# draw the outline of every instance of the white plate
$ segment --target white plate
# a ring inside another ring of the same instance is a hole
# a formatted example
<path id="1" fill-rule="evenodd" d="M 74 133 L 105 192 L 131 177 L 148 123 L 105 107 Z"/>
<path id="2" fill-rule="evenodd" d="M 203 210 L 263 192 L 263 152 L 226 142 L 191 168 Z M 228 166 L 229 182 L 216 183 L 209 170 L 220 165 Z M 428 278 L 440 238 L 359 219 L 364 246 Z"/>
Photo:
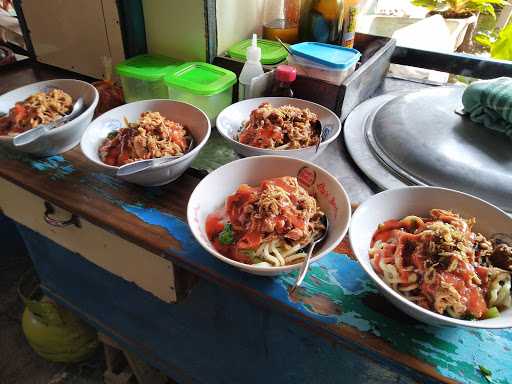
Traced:
<path id="1" fill-rule="evenodd" d="M 442 188 L 414 186 L 388 190 L 372 196 L 357 208 L 352 217 L 349 233 L 352 248 L 359 262 L 369 276 L 377 285 L 380 290 L 393 304 L 406 313 L 420 321 L 434 325 L 464 326 L 478 328 L 505 328 L 512 327 L 512 309 L 508 309 L 502 312 L 500 317 L 496 318 L 474 321 L 460 320 L 441 315 L 421 307 L 408 300 L 388 286 L 378 275 L 371 265 L 368 253 L 371 239 L 379 224 L 391 219 L 399 219 L 409 215 L 427 216 L 431 208 L 439 208 L 453 211 L 467 218 L 476 217 L 476 224 L 473 231 L 489 236 L 496 233 L 512 233 L 512 219 L 504 212 L 491 204 L 473 196 L 456 191 Z"/>
<path id="2" fill-rule="evenodd" d="M 211 132 L 210 121 L 203 111 L 187 103 L 164 99 L 138 101 L 120 106 L 105 113 L 91 123 L 82 137 L 81 146 L 82 151 L 87 158 L 98 165 L 108 174 L 115 175 L 119 167 L 108 165 L 101 161 L 98 151 L 100 146 L 111 131 L 116 130 L 124 126 L 124 117 L 130 122 L 136 122 L 142 113 L 148 111 L 160 112 L 164 117 L 181 124 L 189 131 L 194 138 L 195 145 L 192 150 L 188 152 L 183 156 L 173 161 L 123 178 L 129 182 L 145 186 L 157 186 L 166 184 L 178 178 L 191 164 L 207 141 Z"/>
<path id="3" fill-rule="evenodd" d="M 99 97 L 97 90 L 90 84 L 83 81 L 71 79 L 55 79 L 27 85 L 4 94 L 0 96 L 0 111 L 7 113 L 16 103 L 24 100 L 35 93 L 48 91 L 55 88 L 61 89 L 72 97 L 74 101 L 81 96 L 84 99 L 85 109 L 75 118 L 59 127 L 53 129 L 47 134 L 32 143 L 22 146 L 16 147 L 12 144 L 13 136 L 0 136 L 0 142 L 5 144 L 17 150 L 39 156 L 51 156 L 65 152 L 73 148 L 79 143 L 83 133 L 93 118 L 94 111 L 98 103 Z"/>
<path id="4" fill-rule="evenodd" d="M 245 157 L 265 155 L 272 155 L 297 158 L 310 161 L 317 157 L 332 142 L 338 137 L 341 131 L 341 123 L 339 117 L 327 108 L 312 102 L 300 99 L 281 97 L 266 97 L 244 100 L 231 105 L 223 110 L 218 116 L 216 121 L 216 125 L 219 132 L 229 143 L 236 152 Z M 323 128 L 329 130 L 328 137 L 321 143 L 317 153 L 315 146 L 299 149 L 283 150 L 263 149 L 243 144 L 234 139 L 244 121 L 248 120 L 251 112 L 264 102 L 269 102 L 274 107 L 279 107 L 287 105 L 291 105 L 302 109 L 307 108 L 318 116 Z"/>
<path id="5" fill-rule="evenodd" d="M 222 166 L 207 176 L 197 185 L 190 198 L 187 209 L 187 215 L 188 223 L 195 238 L 207 251 L 220 260 L 251 274 L 270 276 L 300 268 L 300 264 L 278 267 L 257 267 L 241 263 L 228 258 L 216 251 L 207 237 L 205 229 L 205 221 L 209 214 L 224 206 L 226 198 L 235 192 L 242 183 L 257 186 L 264 179 L 286 176 L 295 176 L 304 181 L 300 184 L 305 187 L 310 193 L 315 194 L 321 208 L 327 215 L 330 226 L 328 235 L 315 251 L 315 255 L 312 259 L 313 263 L 334 249 L 341 241 L 347 232 L 350 219 L 351 209 L 348 196 L 343 188 L 335 178 L 326 171 L 311 163 L 297 159 L 275 156 L 261 156 L 241 159 Z"/>

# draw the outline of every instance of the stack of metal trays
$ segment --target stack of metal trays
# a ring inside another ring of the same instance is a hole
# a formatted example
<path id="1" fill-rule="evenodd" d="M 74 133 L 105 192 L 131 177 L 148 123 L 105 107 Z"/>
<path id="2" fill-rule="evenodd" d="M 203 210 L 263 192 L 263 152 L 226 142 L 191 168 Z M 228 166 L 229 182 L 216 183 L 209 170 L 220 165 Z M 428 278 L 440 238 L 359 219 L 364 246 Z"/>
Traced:
<path id="1" fill-rule="evenodd" d="M 436 87 L 401 95 L 386 95 L 371 99 L 357 107 L 346 120 L 344 130 L 345 141 L 348 149 L 355 162 L 371 180 L 384 189 L 388 189 L 406 185 L 427 185 L 444 187 L 458 190 L 477 196 L 494 204 L 508 212 L 512 212 L 512 141 L 506 136 L 500 133 L 491 131 L 470 121 L 468 117 L 462 116 L 455 112 L 462 107 L 461 102 L 464 87 Z"/>

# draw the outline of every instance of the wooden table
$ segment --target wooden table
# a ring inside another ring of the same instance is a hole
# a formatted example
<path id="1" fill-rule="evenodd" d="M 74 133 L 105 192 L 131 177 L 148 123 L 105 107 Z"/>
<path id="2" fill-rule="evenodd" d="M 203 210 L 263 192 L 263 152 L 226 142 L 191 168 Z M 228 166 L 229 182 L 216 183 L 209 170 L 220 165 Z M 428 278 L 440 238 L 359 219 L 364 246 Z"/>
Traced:
<path id="1" fill-rule="evenodd" d="M 180 383 L 408 383 L 443 382 L 486 383 L 477 366 L 483 365 L 492 371 L 494 383 L 512 383 L 512 332 L 441 328 L 424 325 L 399 312 L 379 293 L 353 258 L 346 243 L 311 267 L 303 289 L 291 298 L 287 290 L 295 275 L 265 278 L 245 274 L 218 261 L 203 250 L 194 240 L 185 221 L 186 201 L 199 180 L 197 172 L 188 172 L 176 182 L 158 189 L 133 186 L 106 175 L 85 159 L 78 147 L 60 156 L 36 159 L 0 147 L 0 206 L 5 214 L 20 223 L 20 231 L 28 247 L 45 290 L 52 297 L 70 308 L 121 345 L 160 369 Z M 331 170 L 346 186 L 354 203 L 372 193 L 372 189 L 352 166 L 339 142 L 318 162 Z M 26 62 L 0 73 L 0 93 L 30 82 L 71 74 Z M 55 228 L 43 221 L 46 201 L 65 217 L 74 214 L 79 218 L 80 227 Z M 390 81 L 385 88 L 403 84 Z"/>

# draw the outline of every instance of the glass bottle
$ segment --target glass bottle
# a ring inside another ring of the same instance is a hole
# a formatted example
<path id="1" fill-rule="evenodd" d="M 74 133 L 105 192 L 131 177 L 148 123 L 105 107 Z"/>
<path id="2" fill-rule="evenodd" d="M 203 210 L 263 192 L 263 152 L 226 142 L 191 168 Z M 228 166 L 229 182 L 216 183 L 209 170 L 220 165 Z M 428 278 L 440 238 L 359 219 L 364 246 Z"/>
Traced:
<path id="1" fill-rule="evenodd" d="M 263 29 L 263 39 L 274 40 L 278 37 L 284 42 L 289 43 L 294 43 L 298 41 L 298 30 L 300 14 L 300 0 L 265 0 L 264 6 Z"/>
<path id="2" fill-rule="evenodd" d="M 344 0 L 305 0 L 302 6 L 300 29 L 300 37 L 301 41 L 311 41 L 336 43 L 340 41 L 341 37 L 343 21 L 343 10 Z"/>
<path id="3" fill-rule="evenodd" d="M 279 65 L 276 69 L 274 75 L 274 80 L 272 90 L 270 96 L 281 97 L 293 97 L 293 91 L 290 85 L 296 80 L 296 70 L 294 67 L 287 65 Z"/>

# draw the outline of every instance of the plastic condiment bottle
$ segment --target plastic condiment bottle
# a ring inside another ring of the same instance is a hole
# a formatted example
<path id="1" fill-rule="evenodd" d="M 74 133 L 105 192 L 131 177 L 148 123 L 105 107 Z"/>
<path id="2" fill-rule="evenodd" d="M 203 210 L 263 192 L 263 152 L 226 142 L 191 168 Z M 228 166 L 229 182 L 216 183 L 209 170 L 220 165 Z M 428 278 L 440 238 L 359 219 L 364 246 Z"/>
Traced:
<path id="1" fill-rule="evenodd" d="M 293 97 L 293 91 L 291 85 L 296 78 L 296 70 L 294 67 L 287 65 L 279 65 L 276 69 L 274 75 L 274 82 L 270 96 L 283 97 Z"/>
<path id="2" fill-rule="evenodd" d="M 247 48 L 246 61 L 239 77 L 239 100 L 244 100 L 250 97 L 250 85 L 252 79 L 261 75 L 264 73 L 260 60 L 261 60 L 261 49 L 257 45 L 257 35 L 253 34 L 252 38 L 252 42 L 251 46 Z"/>

